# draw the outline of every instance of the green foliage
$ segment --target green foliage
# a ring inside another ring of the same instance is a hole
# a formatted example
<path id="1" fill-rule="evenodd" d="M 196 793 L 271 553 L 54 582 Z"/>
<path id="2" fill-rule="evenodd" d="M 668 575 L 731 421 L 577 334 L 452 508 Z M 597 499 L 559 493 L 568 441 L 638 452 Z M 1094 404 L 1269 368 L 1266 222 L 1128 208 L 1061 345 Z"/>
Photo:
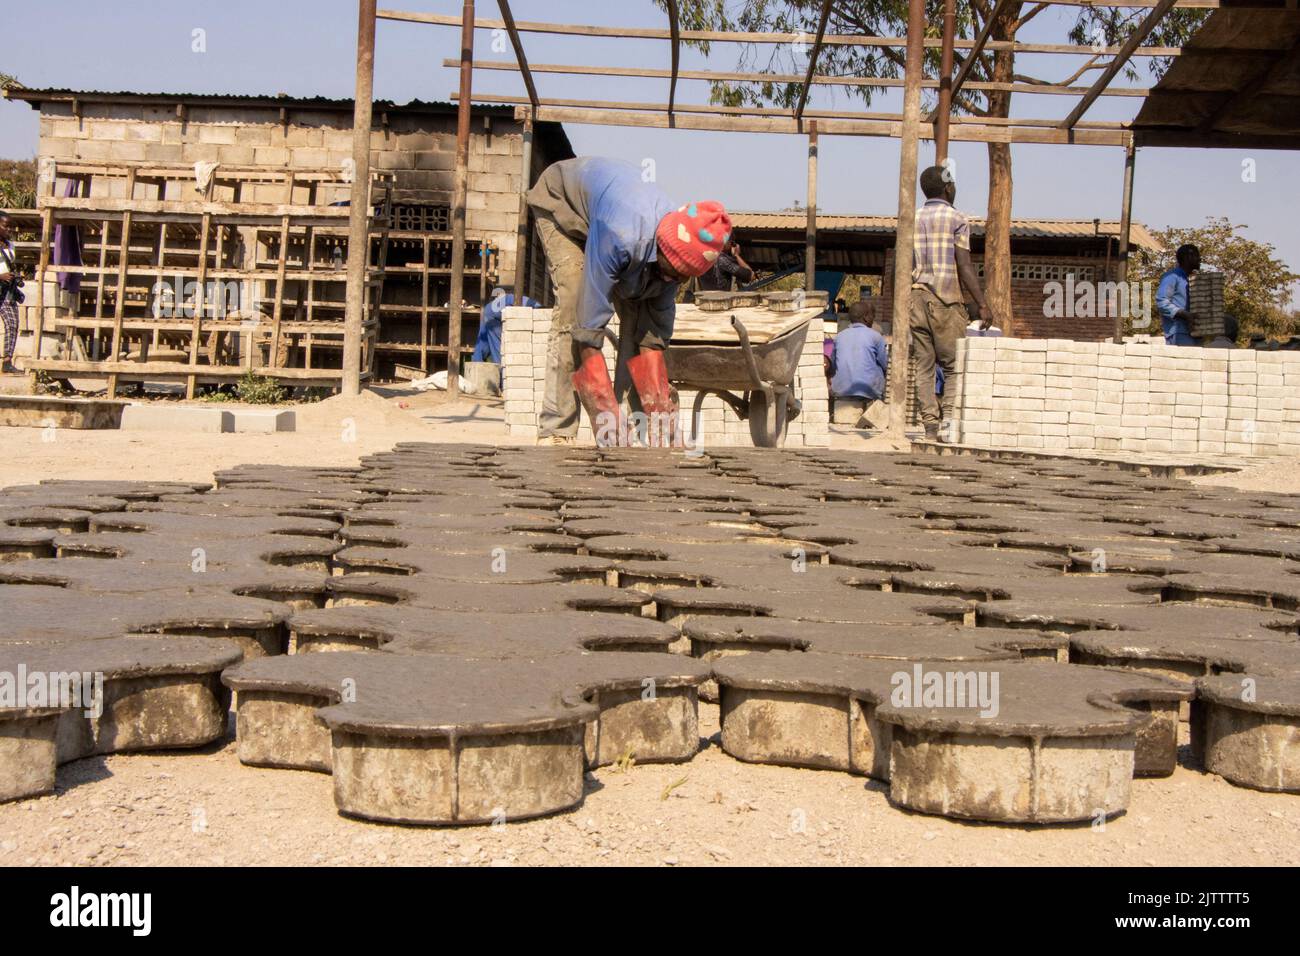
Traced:
<path id="1" fill-rule="evenodd" d="M 1069 35 L 1071 42 L 1086 45 L 1117 45 L 1123 43 L 1133 31 L 1150 13 L 1150 9 L 1124 8 L 1084 8 L 1080 10 L 1076 22 Z M 1141 45 L 1166 47 L 1183 45 L 1208 16 L 1209 10 L 1175 10 L 1168 11 Z M 1163 76 L 1173 59 L 1168 57 L 1144 58 L 1156 78 Z M 1141 79 L 1134 59 L 1130 59 L 1122 71 L 1127 80 L 1135 82 Z M 1103 62 L 1110 58 L 1103 56 Z"/>
<path id="2" fill-rule="evenodd" d="M 1131 280 L 1157 283 L 1164 272 L 1176 265 L 1174 255 L 1179 245 L 1191 243 L 1200 248 L 1203 270 L 1225 273 L 1224 308 L 1238 318 L 1240 336 L 1264 335 L 1270 338 L 1287 338 L 1300 332 L 1296 312 L 1289 310 L 1292 296 L 1290 285 L 1300 279 L 1285 263 L 1274 255 L 1275 247 L 1270 244 L 1257 242 L 1238 234 L 1247 227 L 1233 224 L 1225 217 L 1210 217 L 1202 227 L 1170 228 L 1153 233 L 1165 249 L 1158 253 L 1140 251 L 1133 257 Z"/>
<path id="3" fill-rule="evenodd" d="M 36 204 L 36 185 L 37 175 L 36 162 L 32 160 L 24 160 L 2 159 L 0 163 L 0 208 L 34 208 Z"/>
<path id="4" fill-rule="evenodd" d="M 807 67 L 807 55 L 819 22 L 822 0 L 742 0 L 728 5 L 721 0 L 677 0 L 683 30 L 701 30 L 791 33 L 806 40 L 800 44 L 742 44 L 737 70 L 802 75 Z M 831 4 L 827 34 L 906 36 L 908 0 L 836 0 Z M 866 47 L 826 45 L 819 54 L 818 73 L 824 75 L 899 79 L 903 74 L 905 51 L 900 47 Z M 1082 8 L 1070 38 L 1080 44 L 1120 43 L 1150 11 L 1145 9 Z M 765 82 L 740 83 L 714 82 L 710 102 L 720 105 L 770 105 L 791 108 L 798 100 L 801 83 Z M 1101 54 L 1076 74 L 1041 78 L 1014 73 L 1014 54 L 985 52 L 972 69 L 971 80 L 992 81 L 997 57 L 1016 80 L 1055 84 L 1095 74 L 1110 57 Z M 1209 11 L 1177 11 L 1170 12 L 1143 45 L 1174 46 L 1184 44 Z M 992 0 L 956 4 L 956 38 L 972 40 L 993 10 Z M 979 115 L 1004 115 L 1008 96 L 965 90 L 954 105 L 956 111 Z M 1039 3 L 1009 3 L 992 36 L 1014 38 L 1021 27 L 1047 8 Z M 927 0 L 926 37 L 941 37 L 943 0 Z M 925 73 L 933 77 L 939 70 L 941 52 L 936 45 L 925 50 Z M 840 87 L 868 104 L 882 88 Z M 1159 77 L 1168 66 L 1168 58 L 1142 58 Z M 685 41 L 708 56 L 709 41 Z M 933 108 L 937 93 L 925 90 L 926 109 Z M 1131 60 L 1126 73 L 1136 79 L 1139 68 Z M 666 0 L 654 0 L 655 5 L 665 11 Z M 957 64 L 962 62 L 965 52 L 957 50 Z"/>
<path id="5" fill-rule="evenodd" d="M 235 391 L 238 401 L 250 404 L 279 404 L 285 401 L 287 391 L 272 379 L 267 377 L 258 375 L 250 369 L 239 380 L 235 387 Z"/>

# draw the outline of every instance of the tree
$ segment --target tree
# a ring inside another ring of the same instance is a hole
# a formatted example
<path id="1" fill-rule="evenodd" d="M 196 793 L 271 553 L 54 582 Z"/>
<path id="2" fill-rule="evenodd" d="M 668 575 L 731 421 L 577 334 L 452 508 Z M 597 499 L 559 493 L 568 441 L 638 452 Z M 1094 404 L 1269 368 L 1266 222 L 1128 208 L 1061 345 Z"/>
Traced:
<path id="1" fill-rule="evenodd" d="M 35 208 L 36 190 L 36 164 L 34 160 L 0 160 L 0 208 Z"/>
<path id="2" fill-rule="evenodd" d="M 739 66 L 771 73 L 800 73 L 806 68 L 808 51 L 820 17 L 821 0 L 742 0 L 738 14 L 729 14 L 724 0 L 678 0 L 683 28 L 805 34 L 809 44 L 743 44 Z M 1010 232 L 1013 188 L 1011 145 L 988 143 L 988 201 L 985 246 L 986 295 L 994 311 L 1005 320 L 1011 313 Z M 907 0 L 834 0 L 826 32 L 858 35 L 897 36 L 906 34 Z M 820 52 L 819 73 L 840 76 L 900 78 L 905 69 L 905 52 L 900 48 L 827 45 Z M 1016 72 L 1014 50 L 984 51 L 970 72 L 971 80 L 1007 83 L 1014 81 L 1067 86 L 1093 71 L 1104 69 L 1109 58 L 1104 54 L 1090 55 L 1072 74 L 1054 82 Z M 774 105 L 794 107 L 802 84 L 762 81 L 742 84 L 715 82 L 710 101 L 722 105 Z M 1123 40 L 1149 11 L 1081 10 L 1071 36 L 1096 47 Z M 1010 92 L 962 90 L 954 99 L 954 110 L 979 117 L 1004 118 L 1010 116 Z M 1007 3 L 991 27 L 990 40 L 1013 41 L 1020 29 L 1050 5 L 1036 2 Z M 1206 16 L 1206 11 L 1173 11 L 1147 42 L 1178 46 Z M 995 12 L 995 0 L 969 0 L 956 5 L 956 37 L 972 39 Z M 942 22 L 942 0 L 927 0 L 927 36 L 939 36 Z M 927 48 L 924 55 L 927 75 L 938 75 L 941 51 Z M 850 87 L 850 93 L 868 105 L 881 88 Z M 1150 64 L 1158 77 L 1168 65 L 1162 59 Z M 935 107 L 936 95 L 927 91 L 925 112 Z M 707 55 L 709 42 L 687 41 Z M 957 49 L 954 60 L 960 68 L 966 53 Z M 1138 75 L 1130 62 L 1125 74 Z M 662 10 L 666 0 L 654 0 Z"/>
<path id="3" fill-rule="evenodd" d="M 1285 339 L 1300 331 L 1296 313 L 1288 310 L 1292 296 L 1290 285 L 1300 279 L 1286 264 L 1274 255 L 1275 247 L 1270 244 L 1257 242 L 1238 234 L 1247 227 L 1233 224 L 1225 217 L 1211 217 L 1200 227 L 1170 227 L 1154 234 L 1164 248 L 1159 252 L 1139 251 L 1133 256 L 1134 280 L 1147 283 L 1152 295 L 1161 275 L 1175 265 L 1174 254 L 1181 244 L 1195 244 L 1200 250 L 1204 270 L 1225 273 L 1224 306 L 1238 319 L 1240 336 L 1248 339 L 1252 334 Z"/>

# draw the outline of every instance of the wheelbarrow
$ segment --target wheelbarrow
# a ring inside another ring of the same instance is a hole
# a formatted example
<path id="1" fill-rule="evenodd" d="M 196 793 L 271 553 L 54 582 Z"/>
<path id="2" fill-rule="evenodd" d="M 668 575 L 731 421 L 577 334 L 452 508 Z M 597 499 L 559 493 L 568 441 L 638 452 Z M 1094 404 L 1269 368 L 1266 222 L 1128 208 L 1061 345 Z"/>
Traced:
<path id="1" fill-rule="evenodd" d="M 749 331 L 737 315 L 732 314 L 728 321 L 737 341 L 733 343 L 715 342 L 671 341 L 667 347 L 666 360 L 670 382 L 680 387 L 697 390 L 691 416 L 693 439 L 698 441 L 702 406 L 707 395 L 716 395 L 744 421 L 748 421 L 751 438 L 755 447 L 779 447 L 784 443 L 790 418 L 800 413 L 800 404 L 794 395 L 793 384 L 813 313 L 764 342 L 752 342 Z"/>

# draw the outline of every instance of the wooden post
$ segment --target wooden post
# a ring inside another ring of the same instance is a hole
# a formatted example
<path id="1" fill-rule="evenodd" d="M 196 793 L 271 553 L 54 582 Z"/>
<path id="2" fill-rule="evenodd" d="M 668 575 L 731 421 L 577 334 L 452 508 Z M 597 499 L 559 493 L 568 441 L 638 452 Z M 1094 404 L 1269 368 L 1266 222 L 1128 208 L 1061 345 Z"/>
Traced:
<path id="1" fill-rule="evenodd" d="M 818 142 L 817 122 L 814 120 L 809 122 L 808 150 L 807 215 L 805 261 L 805 291 L 812 292 L 815 286 L 816 237 L 817 231 L 816 217 L 817 207 L 817 176 Z"/>
<path id="2" fill-rule="evenodd" d="M 209 252 L 209 235 L 211 231 L 211 213 L 205 212 L 202 217 L 197 282 L 197 288 L 191 332 L 189 363 L 192 370 L 197 368 L 202 329 L 203 314 L 206 307 L 206 288 Z M 196 374 L 192 372 L 186 378 L 186 398 L 191 400 L 195 397 L 196 385 Z M 220 249 L 218 248 L 217 267 L 220 271 Z"/>
<path id="3" fill-rule="evenodd" d="M 1125 150 L 1125 164 L 1123 178 L 1123 192 L 1119 242 L 1117 261 L 1118 282 L 1122 284 L 1127 283 L 1128 277 L 1129 235 L 1131 224 L 1136 148 L 1131 138 Z M 1124 316 L 1118 313 L 1115 318 L 1115 327 L 1114 340 L 1115 344 L 1123 344 Z"/>
<path id="4" fill-rule="evenodd" d="M 54 211 L 47 206 L 42 212 L 42 223 L 40 245 L 35 281 L 36 282 L 33 327 L 34 333 L 32 355 L 34 360 L 40 360 L 44 322 L 44 291 L 45 277 L 49 263 L 50 247 L 54 221 Z M 32 368 L 28 377 L 35 386 L 36 369 Z"/>
<path id="5" fill-rule="evenodd" d="M 429 299 L 429 278 L 430 240 L 427 235 L 422 238 L 421 301 L 420 365 L 421 371 L 427 374 L 428 370 Z"/>
<path id="6" fill-rule="evenodd" d="M 906 55 L 906 75 L 900 155 L 898 224 L 896 236 L 894 272 L 892 339 L 889 361 L 890 414 L 888 432 L 895 437 L 902 437 L 905 431 L 908 394 L 908 367 L 910 355 L 910 324 L 911 284 L 920 121 L 920 93 L 922 76 L 925 15 L 925 0 L 909 0 L 909 12 Z"/>
<path id="7" fill-rule="evenodd" d="M 532 157 L 534 133 L 533 111 L 530 109 L 523 125 L 519 216 L 517 229 L 514 286 L 514 301 L 517 306 L 522 304 L 527 290 L 526 275 L 526 267 L 528 259 L 528 236 L 529 208 L 527 202 L 527 194 L 531 186 Z"/>
<path id="8" fill-rule="evenodd" d="M 353 130 L 353 178 L 350 200 L 347 277 L 342 374 L 342 393 L 351 397 L 360 393 L 361 344 L 367 287 L 369 243 L 370 136 L 371 132 L 376 14 L 377 0 L 358 0 L 359 12 Z"/>
<path id="9" fill-rule="evenodd" d="M 133 213 L 129 210 L 122 214 L 113 330 L 110 350 L 109 361 L 113 363 L 119 362 L 124 318 L 125 296 Z M 136 167 L 131 167 L 128 173 L 126 189 L 126 197 L 133 200 L 136 177 Z M 109 374 L 107 382 L 107 397 L 111 399 L 116 397 L 118 380 L 118 376 L 115 372 Z"/>
<path id="10" fill-rule="evenodd" d="M 455 400 L 459 395 L 459 370 L 465 255 L 469 143 L 470 133 L 475 5 L 474 0 L 464 0 L 462 15 L 462 33 L 457 132 L 457 147 L 452 215 L 452 251 L 448 351 L 448 370 L 447 389 L 448 399 Z"/>
<path id="11" fill-rule="evenodd" d="M 952 105 L 955 25 L 955 0 L 944 0 L 942 31 L 941 61 L 935 135 L 936 165 L 942 165 L 948 156 L 949 134 Z"/>

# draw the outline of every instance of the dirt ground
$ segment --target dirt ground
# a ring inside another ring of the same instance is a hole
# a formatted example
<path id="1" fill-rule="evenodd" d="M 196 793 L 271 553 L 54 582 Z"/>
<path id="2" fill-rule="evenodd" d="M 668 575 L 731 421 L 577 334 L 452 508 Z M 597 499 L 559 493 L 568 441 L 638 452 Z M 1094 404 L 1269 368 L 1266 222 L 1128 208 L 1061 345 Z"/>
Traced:
<path id="1" fill-rule="evenodd" d="M 334 809 L 330 777 L 307 772 L 247 768 L 238 764 L 233 738 L 203 751 L 90 758 L 60 767 L 56 794 L 0 806 L 0 865 L 88 864 L 249 866 L 262 864 L 559 865 L 783 865 L 1300 865 L 1300 797 L 1251 791 L 1182 766 L 1169 778 L 1135 780 L 1129 811 L 1104 826 L 1032 827 L 963 823 L 895 809 L 881 784 L 842 773 L 742 764 L 719 750 L 717 707 L 701 703 L 702 751 L 687 765 L 639 765 L 624 773 L 607 767 L 588 775 L 586 799 L 578 809 L 548 818 L 488 827 L 438 829 L 379 825 L 345 818 Z M 0 487 L 51 478 L 209 479 L 214 471 L 241 463 L 348 464 L 402 440 L 505 442 L 500 404 L 465 401 L 450 405 L 440 395 L 370 394 L 354 400 L 335 399 L 298 409 L 298 432 L 272 436 L 58 431 L 49 442 L 39 429 L 0 428 Z M 1199 482 L 1271 491 L 1300 491 L 1300 462 L 1289 460 Z M 848 433 L 835 438 L 838 447 L 884 448 Z"/>
<path id="2" fill-rule="evenodd" d="M 1293 795 L 1259 793 L 1180 767 L 1171 778 L 1135 780 L 1130 810 L 1104 825 L 1041 828 L 969 823 L 905 812 L 889 805 L 884 785 L 843 773 L 743 764 L 721 752 L 718 742 L 718 708 L 701 704 L 702 751 L 687 765 L 638 765 L 625 772 L 605 767 L 587 776 L 585 801 L 576 810 L 541 819 L 465 828 L 425 828 L 382 825 L 344 818 L 334 808 L 330 777 L 320 773 L 241 767 L 233 740 L 197 753 L 121 755 L 83 760 L 60 768 L 55 795 L 0 806 L 0 865 L 86 864 L 227 866 L 284 865 L 887 865 L 966 866 L 993 865 L 1300 865 L 1300 800 Z"/>

